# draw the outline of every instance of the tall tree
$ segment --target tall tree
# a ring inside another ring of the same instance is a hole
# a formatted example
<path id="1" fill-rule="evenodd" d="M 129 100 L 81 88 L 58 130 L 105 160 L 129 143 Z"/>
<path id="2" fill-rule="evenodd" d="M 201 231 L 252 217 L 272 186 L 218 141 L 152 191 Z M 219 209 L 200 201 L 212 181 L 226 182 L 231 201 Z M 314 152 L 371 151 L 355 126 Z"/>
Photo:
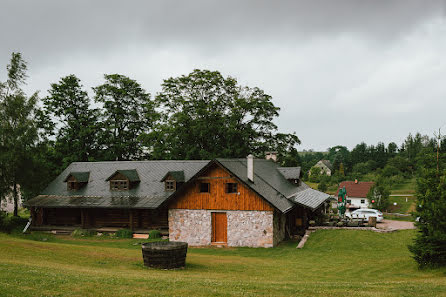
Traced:
<path id="1" fill-rule="evenodd" d="M 43 100 L 48 117 L 54 121 L 52 127 L 58 127 L 56 132 L 55 150 L 56 158 L 62 160 L 61 165 L 62 170 L 70 163 L 76 161 L 91 161 L 97 159 L 97 146 L 96 137 L 98 130 L 98 122 L 97 124 L 98 111 L 94 109 L 90 109 L 90 100 L 86 91 L 82 89 L 79 79 L 74 75 L 70 75 L 62 78 L 58 83 L 52 84 L 47 97 Z"/>
<path id="2" fill-rule="evenodd" d="M 151 100 L 151 95 L 142 88 L 139 83 L 125 76 L 117 74 L 105 75 L 105 83 L 99 86 L 94 88 L 96 102 L 103 104 L 103 112 L 101 119 L 103 122 L 103 128 L 100 137 L 101 146 L 107 153 L 106 158 L 112 160 L 133 160 L 142 158 L 145 153 L 139 138 L 142 133 L 148 133 L 158 116 L 154 108 L 154 104 Z"/>
<path id="3" fill-rule="evenodd" d="M 409 248 L 413 254 L 415 259 L 420 267 L 439 266 L 446 266 L 446 175 L 446 171 L 439 175 L 435 169 L 426 169 L 417 181 L 417 208 L 416 215 L 419 219 L 416 225 L 418 229 L 418 233 L 413 243 Z"/>
<path id="4" fill-rule="evenodd" d="M 26 188 L 30 183 L 34 176 L 33 165 L 35 151 L 39 138 L 37 116 L 39 112 L 37 105 L 38 98 L 37 92 L 28 98 L 21 87 L 25 83 L 27 66 L 20 53 L 12 53 L 10 64 L 7 67 L 7 81 L 0 84 L 0 173 L 1 181 L 0 192 L 1 199 L 12 192 L 14 203 L 14 215 L 18 216 L 18 202 L 20 189 Z"/>
<path id="5" fill-rule="evenodd" d="M 278 116 L 279 108 L 272 103 L 270 96 L 260 89 L 240 86 L 235 78 L 222 76 L 218 71 L 196 70 L 186 76 L 166 79 L 162 85 L 162 90 L 155 99 L 165 113 L 165 117 L 160 125 L 154 131 L 144 137 L 146 145 L 150 147 L 154 158 L 198 159 L 209 159 L 217 157 L 244 157 L 251 153 L 261 155 L 266 151 L 274 150 L 283 155 L 301 141 L 295 134 L 276 133 L 277 127 L 272 121 Z"/>

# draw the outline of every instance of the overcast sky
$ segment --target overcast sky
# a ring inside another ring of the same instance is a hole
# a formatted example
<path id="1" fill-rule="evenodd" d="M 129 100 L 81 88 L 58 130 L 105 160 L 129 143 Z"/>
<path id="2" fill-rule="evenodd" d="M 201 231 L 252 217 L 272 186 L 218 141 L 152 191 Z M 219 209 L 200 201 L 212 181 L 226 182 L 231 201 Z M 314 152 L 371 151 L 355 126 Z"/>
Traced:
<path id="1" fill-rule="evenodd" d="M 104 73 L 120 73 L 137 80 L 152 95 L 159 91 L 163 79 L 190 73 L 194 69 L 219 70 L 223 75 L 235 77 L 243 85 L 260 88 L 273 97 L 274 104 L 282 109 L 276 122 L 281 132 L 296 132 L 302 142 L 298 149 L 324 150 L 335 145 L 345 145 L 350 148 L 363 141 L 373 145 L 380 141 L 401 143 L 410 132 L 433 135 L 433 131 L 446 124 L 446 0 L 356 1 L 270 1 L 109 1 L 36 1 L 0 0 L 0 80 L 5 80 L 5 69 L 12 51 L 21 52 L 28 63 L 29 70 L 28 93 L 40 89 L 41 96 L 45 96 L 50 84 L 69 74 L 76 74 L 88 89 L 102 83 Z"/>

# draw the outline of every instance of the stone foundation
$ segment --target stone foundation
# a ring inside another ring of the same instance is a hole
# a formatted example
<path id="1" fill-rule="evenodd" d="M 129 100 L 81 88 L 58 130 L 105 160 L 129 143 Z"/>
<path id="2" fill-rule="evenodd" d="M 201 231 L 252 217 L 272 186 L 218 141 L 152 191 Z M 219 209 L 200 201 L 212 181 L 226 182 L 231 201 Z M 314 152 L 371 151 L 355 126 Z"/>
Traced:
<path id="1" fill-rule="evenodd" d="M 234 247 L 271 247 L 283 238 L 284 234 L 274 237 L 274 216 L 272 211 L 221 211 L 227 213 L 227 245 Z M 208 210 L 169 209 L 169 240 L 174 241 L 184 241 L 193 246 L 203 246 L 211 244 L 212 228 L 211 213 L 220 211 Z M 283 231 L 277 227 L 278 233 Z"/>

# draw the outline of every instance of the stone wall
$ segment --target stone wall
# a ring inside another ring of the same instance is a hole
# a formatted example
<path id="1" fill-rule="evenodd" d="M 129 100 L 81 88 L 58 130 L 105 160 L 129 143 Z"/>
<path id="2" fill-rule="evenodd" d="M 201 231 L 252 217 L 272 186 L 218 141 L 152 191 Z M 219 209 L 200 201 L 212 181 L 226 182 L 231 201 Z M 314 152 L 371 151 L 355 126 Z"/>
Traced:
<path id="1" fill-rule="evenodd" d="M 227 211 L 228 225 L 228 246 L 241 247 L 241 246 L 254 247 L 273 247 L 273 211 Z"/>
<path id="2" fill-rule="evenodd" d="M 224 211 L 227 215 L 227 242 L 228 246 L 239 247 L 243 246 L 252 247 L 272 247 L 274 243 L 273 211 Z M 192 246 L 203 246 L 211 244 L 212 229 L 211 214 L 215 210 L 198 210 L 176 209 L 169 209 L 169 240 L 174 241 L 183 241 L 187 242 Z"/>
<path id="3" fill-rule="evenodd" d="M 210 245 L 211 241 L 211 212 L 207 210 L 198 210 L 176 209 L 169 209 L 168 213 L 169 229 L 169 241 L 179 241 L 186 242 L 193 246 L 199 246 Z"/>

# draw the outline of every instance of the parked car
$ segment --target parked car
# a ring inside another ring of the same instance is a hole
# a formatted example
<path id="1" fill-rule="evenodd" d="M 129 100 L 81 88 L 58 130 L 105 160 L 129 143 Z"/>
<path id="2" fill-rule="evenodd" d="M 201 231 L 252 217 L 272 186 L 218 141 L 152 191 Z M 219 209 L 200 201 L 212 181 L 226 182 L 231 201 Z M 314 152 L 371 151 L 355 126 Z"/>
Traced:
<path id="1" fill-rule="evenodd" d="M 371 217 L 376 217 L 377 222 L 381 222 L 383 219 L 383 213 L 375 209 L 359 209 L 349 213 L 345 213 L 346 217 L 348 217 L 352 219 L 361 219 L 368 220 L 370 216 Z"/>

